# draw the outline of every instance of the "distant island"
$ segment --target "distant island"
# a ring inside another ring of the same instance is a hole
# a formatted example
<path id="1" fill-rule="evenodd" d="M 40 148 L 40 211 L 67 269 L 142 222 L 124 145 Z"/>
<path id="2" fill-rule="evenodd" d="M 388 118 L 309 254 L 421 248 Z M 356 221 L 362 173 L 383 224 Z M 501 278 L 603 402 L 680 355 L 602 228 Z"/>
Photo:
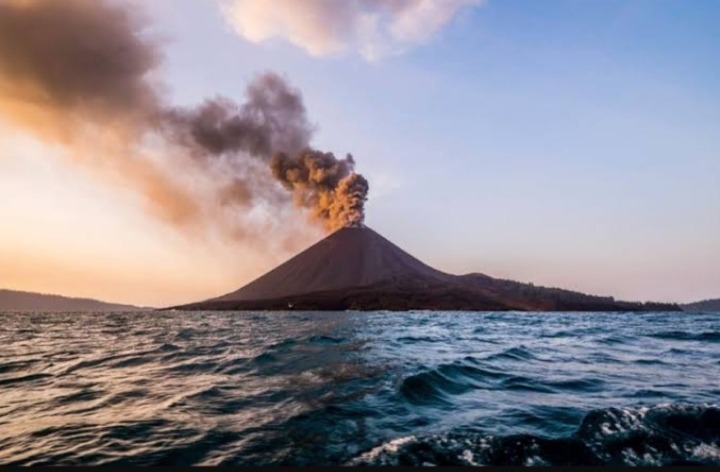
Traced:
<path id="1" fill-rule="evenodd" d="M 91 299 L 79 298 L 73 298 L 56 295 L 41 294 L 30 292 L 6 290 L 0 289 L 0 311 L 12 311 L 29 312 L 33 311 L 48 312 L 64 312 L 73 311 L 98 312 L 121 311 L 133 311 L 148 310 L 148 308 L 144 308 L 128 305 L 109 303 Z"/>
<path id="2" fill-rule="evenodd" d="M 683 310 L 687 312 L 711 312 L 720 313 L 720 299 L 711 299 L 688 304 L 682 305 Z"/>
<path id="3" fill-rule="evenodd" d="M 340 229 L 266 274 L 236 291 L 217 298 L 174 308 L 184 310 L 311 310 L 334 311 L 352 310 L 379 311 L 433 310 L 474 311 L 612 311 L 635 312 L 664 311 L 682 312 L 681 308 L 676 304 L 627 302 L 608 297 L 594 296 L 562 289 L 541 287 L 530 284 L 493 278 L 482 274 L 452 275 L 432 268 L 401 249 L 363 224 Z"/>

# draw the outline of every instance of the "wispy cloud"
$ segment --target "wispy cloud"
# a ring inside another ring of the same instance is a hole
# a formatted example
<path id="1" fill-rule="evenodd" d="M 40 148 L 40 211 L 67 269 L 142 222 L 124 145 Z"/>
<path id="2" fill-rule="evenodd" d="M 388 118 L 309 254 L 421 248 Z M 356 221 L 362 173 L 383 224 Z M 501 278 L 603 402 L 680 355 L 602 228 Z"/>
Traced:
<path id="1" fill-rule="evenodd" d="M 347 54 L 358 54 L 370 61 L 402 53 L 413 47 L 427 42 L 452 21 L 462 9 L 482 6 L 486 0 L 226 0 L 222 5 L 223 13 L 238 35 L 251 42 L 258 43 L 275 38 L 281 38 L 303 49 L 313 56 L 337 56 Z"/>

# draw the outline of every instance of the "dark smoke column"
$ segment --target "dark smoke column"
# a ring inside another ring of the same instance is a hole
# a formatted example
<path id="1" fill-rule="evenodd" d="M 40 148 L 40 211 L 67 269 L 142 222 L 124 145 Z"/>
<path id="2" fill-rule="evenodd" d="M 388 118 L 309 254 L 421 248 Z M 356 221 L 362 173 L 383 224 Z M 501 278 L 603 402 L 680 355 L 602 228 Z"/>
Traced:
<path id="1" fill-rule="evenodd" d="M 201 160 L 223 159 L 238 162 L 248 158 L 269 162 L 273 177 L 292 193 L 296 206 L 309 210 L 314 221 L 321 223 L 329 232 L 351 225 L 361 225 L 364 221 L 364 206 L 370 186 L 363 176 L 354 172 L 355 163 L 351 154 L 340 160 L 333 154 L 314 150 L 309 144 L 313 129 L 308 120 L 300 91 L 291 87 L 283 78 L 273 73 L 266 73 L 259 76 L 249 85 L 245 103 L 240 105 L 228 99 L 213 99 L 194 109 L 174 109 L 166 111 L 161 121 L 161 128 L 167 140 L 184 149 L 191 155 Z M 246 170 L 234 174 L 234 183 L 226 189 L 227 194 L 233 196 L 230 200 L 245 201 L 254 198 L 250 189 L 257 186 L 258 176 Z"/>
<path id="2" fill-rule="evenodd" d="M 296 202 L 329 230 L 363 222 L 363 208 L 368 189 L 367 181 L 355 173 L 352 157 L 338 160 L 331 154 L 312 150 L 310 143 L 315 128 L 308 119 L 302 94 L 279 75 L 271 72 L 258 75 L 248 85 L 243 102 L 215 96 L 194 107 L 178 107 L 166 101 L 151 78 L 157 72 L 163 57 L 160 43 L 147 35 L 145 18 L 115 0 L 0 0 L 0 118 L 32 132 L 42 140 L 63 145 L 76 163 L 101 169 L 116 183 L 120 176 L 123 186 L 133 186 L 148 199 L 153 214 L 181 228 L 213 227 L 232 235 L 253 233 L 252 221 L 243 217 L 259 206 L 279 210 L 289 202 L 288 194 L 272 178 L 273 174 L 292 194 Z M 105 151 L 89 160 L 85 156 L 99 148 Z M 157 143 L 152 156 L 147 151 L 147 142 Z"/>
<path id="3" fill-rule="evenodd" d="M 345 159 L 338 159 L 331 153 L 325 153 L 316 150 L 308 149 L 295 156 L 291 157 L 284 153 L 278 153 L 270 160 L 273 174 L 287 189 L 293 192 L 296 205 L 311 209 L 313 217 L 322 222 L 326 229 L 332 231 L 348 226 L 362 225 L 364 221 L 364 207 L 369 190 L 369 183 L 363 176 L 354 172 L 355 161 L 349 153 Z"/>

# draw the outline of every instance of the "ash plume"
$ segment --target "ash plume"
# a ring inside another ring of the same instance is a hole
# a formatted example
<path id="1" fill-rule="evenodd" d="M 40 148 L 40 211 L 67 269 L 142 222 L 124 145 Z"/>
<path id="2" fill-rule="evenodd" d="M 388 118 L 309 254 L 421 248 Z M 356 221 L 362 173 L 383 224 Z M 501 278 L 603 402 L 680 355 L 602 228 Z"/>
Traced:
<path id="1" fill-rule="evenodd" d="M 308 120 L 301 94 L 298 90 L 293 89 L 278 75 L 270 73 L 257 77 L 246 89 L 246 101 L 240 105 L 229 99 L 220 97 L 208 100 L 195 109 L 165 109 L 159 117 L 161 127 L 169 139 L 178 144 L 185 146 L 197 156 L 217 156 L 227 153 L 243 152 L 256 157 L 265 158 L 279 151 L 297 153 L 309 146 L 313 128 Z"/>
<path id="2" fill-rule="evenodd" d="M 312 209 L 314 218 L 324 223 L 325 227 L 331 231 L 350 225 L 358 226 L 364 222 L 364 206 L 369 188 L 367 180 L 362 176 L 354 172 L 355 163 L 351 154 L 339 161 L 333 154 L 309 149 L 293 157 L 283 153 L 274 156 L 271 163 L 274 176 L 289 190 L 294 193 L 296 205 Z"/>
<path id="3" fill-rule="evenodd" d="M 273 227 L 281 227 L 290 200 L 309 211 L 311 217 L 330 230 L 338 228 L 343 220 L 349 224 L 361 222 L 368 189 L 367 181 L 355 172 L 352 158 L 341 159 L 312 149 L 311 140 L 315 127 L 310 123 L 300 91 L 288 85 L 284 78 L 271 72 L 259 75 L 249 84 L 242 104 L 223 97 L 213 97 L 193 108 L 168 105 L 157 81 L 157 70 L 162 61 L 162 50 L 147 30 L 148 19 L 107 0 L 0 0 L 0 118 L 35 134 L 44 141 L 63 145 L 78 163 L 95 171 L 104 178 L 141 192 L 154 215 L 183 228 L 212 228 L 235 237 L 254 237 Z"/>
<path id="4" fill-rule="evenodd" d="M 26 125 L 32 127 L 43 125 L 57 129 L 48 131 L 69 137 L 72 128 L 79 125 L 78 121 L 100 122 L 106 124 L 118 121 L 125 124 L 158 107 L 158 96 L 148 76 L 160 63 L 160 53 L 155 44 L 143 38 L 144 21 L 136 14 L 92 0 L 0 0 L 0 100 L 6 113 L 9 108 L 19 112 L 13 117 L 18 121 L 30 121 Z"/>

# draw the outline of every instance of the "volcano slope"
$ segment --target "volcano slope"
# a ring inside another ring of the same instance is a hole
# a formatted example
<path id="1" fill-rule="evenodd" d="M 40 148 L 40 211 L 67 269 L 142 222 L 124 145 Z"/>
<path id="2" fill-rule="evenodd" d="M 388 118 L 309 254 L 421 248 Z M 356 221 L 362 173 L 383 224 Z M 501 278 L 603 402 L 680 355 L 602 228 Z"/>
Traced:
<path id="1" fill-rule="evenodd" d="M 423 263 L 366 226 L 344 227 L 252 282 L 233 292 L 217 298 L 173 308 L 188 310 L 316 310 L 331 311 L 354 310 L 386 310 L 395 311 L 418 310 L 498 311 L 681 311 L 677 305 L 653 303 L 638 303 L 617 301 L 610 297 L 600 297 L 554 288 L 545 288 L 517 282 L 492 278 L 482 274 L 454 275 L 439 271 Z"/>

